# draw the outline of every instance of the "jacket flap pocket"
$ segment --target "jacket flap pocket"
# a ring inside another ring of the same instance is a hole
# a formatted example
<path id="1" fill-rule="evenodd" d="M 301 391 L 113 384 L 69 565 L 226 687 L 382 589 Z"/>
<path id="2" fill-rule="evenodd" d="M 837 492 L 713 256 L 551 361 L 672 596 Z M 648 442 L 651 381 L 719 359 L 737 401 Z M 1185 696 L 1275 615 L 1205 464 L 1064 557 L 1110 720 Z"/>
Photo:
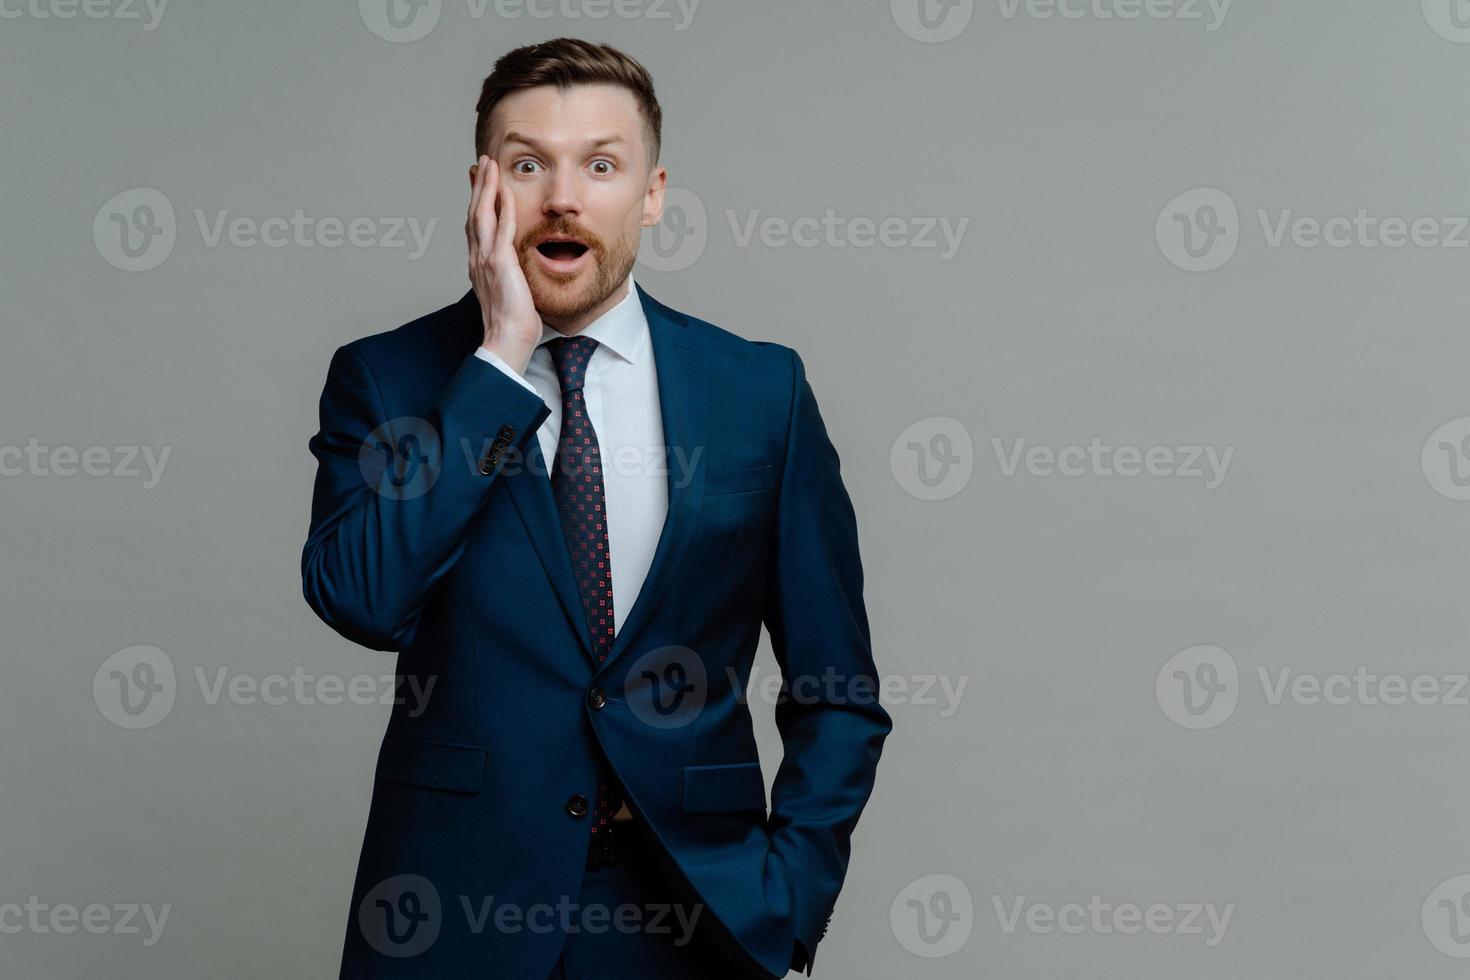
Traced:
<path id="1" fill-rule="evenodd" d="M 758 761 L 745 763 L 689 766 L 684 768 L 683 808 L 686 813 L 697 813 L 748 810 L 765 810 L 766 803 L 764 779 Z"/>
<path id="2" fill-rule="evenodd" d="M 706 472 L 704 491 L 706 495 L 724 494 L 769 489 L 771 480 L 772 466 L 767 463 L 759 466 Z"/>
<path id="3" fill-rule="evenodd" d="M 466 744 L 429 740 L 389 733 L 384 738 L 376 769 L 376 777 L 385 781 L 472 794 L 479 792 L 484 780 L 485 748 Z"/>

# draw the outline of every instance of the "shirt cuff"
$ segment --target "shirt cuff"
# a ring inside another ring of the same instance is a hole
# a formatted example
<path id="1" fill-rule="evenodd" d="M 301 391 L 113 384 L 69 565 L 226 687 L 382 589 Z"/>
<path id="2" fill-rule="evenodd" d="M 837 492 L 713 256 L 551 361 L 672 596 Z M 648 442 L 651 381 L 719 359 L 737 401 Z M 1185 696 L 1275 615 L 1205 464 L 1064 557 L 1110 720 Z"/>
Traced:
<path id="1" fill-rule="evenodd" d="M 485 347 L 481 346 L 474 351 L 476 356 L 493 364 L 506 374 L 534 393 L 540 395 L 539 391 L 500 357 Z"/>

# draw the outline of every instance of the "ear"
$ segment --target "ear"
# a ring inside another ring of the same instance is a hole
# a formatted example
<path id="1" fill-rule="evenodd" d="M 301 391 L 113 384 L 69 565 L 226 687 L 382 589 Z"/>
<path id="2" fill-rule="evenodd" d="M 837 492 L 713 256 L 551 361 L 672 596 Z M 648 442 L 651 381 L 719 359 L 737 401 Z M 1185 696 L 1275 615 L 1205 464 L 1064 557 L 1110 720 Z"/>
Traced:
<path id="1" fill-rule="evenodd" d="M 660 222 L 662 215 L 667 173 L 666 168 L 660 165 L 650 177 L 648 187 L 645 196 L 641 226 L 646 227 L 654 227 Z"/>

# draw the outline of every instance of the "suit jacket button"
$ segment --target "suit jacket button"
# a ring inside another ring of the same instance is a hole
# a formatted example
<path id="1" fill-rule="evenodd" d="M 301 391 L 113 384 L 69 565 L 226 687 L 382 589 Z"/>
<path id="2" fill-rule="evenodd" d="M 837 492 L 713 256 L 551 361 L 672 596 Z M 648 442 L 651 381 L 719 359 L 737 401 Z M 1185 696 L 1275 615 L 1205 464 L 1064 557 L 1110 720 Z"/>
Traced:
<path id="1" fill-rule="evenodd" d="M 588 694 L 587 701 L 591 708 L 596 709 L 602 709 L 606 703 L 606 699 L 605 692 L 600 688 L 592 688 Z"/>
<path id="2" fill-rule="evenodd" d="M 580 794 L 576 794 L 570 797 L 566 805 L 567 812 L 574 817 L 583 817 L 588 811 L 589 805 L 586 797 Z"/>

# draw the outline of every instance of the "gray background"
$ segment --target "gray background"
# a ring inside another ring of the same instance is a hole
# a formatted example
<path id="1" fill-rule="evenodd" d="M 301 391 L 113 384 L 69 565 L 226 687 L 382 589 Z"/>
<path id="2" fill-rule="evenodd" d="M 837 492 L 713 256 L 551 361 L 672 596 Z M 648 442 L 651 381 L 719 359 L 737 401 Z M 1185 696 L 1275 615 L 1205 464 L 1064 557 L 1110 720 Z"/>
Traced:
<path id="1" fill-rule="evenodd" d="M 0 974 L 18 977 L 334 976 L 385 705 L 209 701 L 196 678 L 391 674 L 394 657 L 353 647 L 315 619 L 299 594 L 317 400 L 333 348 L 454 301 L 466 288 L 462 226 L 476 89 L 496 56 L 516 45 L 567 33 L 616 43 L 651 68 L 665 112 L 664 164 L 705 209 L 702 250 L 634 273 L 658 299 L 751 338 L 789 343 L 803 354 L 859 517 L 874 645 L 895 724 L 817 971 L 823 977 L 1463 977 L 1447 907 L 1465 893 L 1468 706 L 1273 701 L 1257 671 L 1323 678 L 1356 670 L 1436 678 L 1446 693 L 1469 668 L 1464 588 L 1470 504 L 1458 499 L 1449 464 L 1465 465 L 1467 248 L 1271 245 L 1258 213 L 1444 219 L 1470 214 L 1464 121 L 1470 46 L 1438 16 L 1450 3 L 1236 2 L 1213 31 L 1208 19 L 1063 17 L 989 0 L 949 11 L 969 23 L 948 41 L 925 41 L 884 3 L 700 3 L 692 18 L 509 15 L 448 0 L 425 38 L 385 41 L 353 3 L 171 3 L 151 31 L 147 16 L 59 19 L 10 5 L 0 23 L 4 446 L 168 448 L 162 479 L 23 471 L 1 477 L 5 670 L 0 695 L 0 903 L 172 905 L 159 942 L 134 933 L 0 933 Z M 205 215 L 438 220 L 424 256 L 404 248 L 207 245 L 194 211 Z M 1201 477 L 1005 472 L 994 445 L 1084 446 L 1095 437 L 1108 446 L 1235 448 L 1218 487 Z M 995 905 L 1088 903 L 1234 906 L 1221 943 L 1201 934 L 1007 929 Z M 176 673 L 176 702 L 158 722 L 130 731 L 110 721 L 92 682 L 109 656 L 140 644 L 164 651 Z M 1176 194 L 1217 187 L 1238 207 L 1236 253 L 1211 272 L 1186 272 L 1155 223 Z M 175 246 L 153 269 L 123 272 L 106 234 L 110 199 L 136 188 L 156 188 L 174 207 Z M 1233 712 L 1197 730 L 1179 722 L 1170 657 L 1208 643 L 1237 666 Z M 904 242 L 862 248 L 835 234 L 810 247 L 737 238 L 731 222 L 824 215 L 902 221 Z M 906 448 L 945 432 L 954 461 L 943 499 L 928 499 Z M 931 903 L 937 889 L 962 913 L 935 944 L 907 900 Z M 955 255 L 912 240 L 925 218 L 969 223 Z M 768 778 L 781 755 L 767 705 L 755 706 Z M 935 678 L 965 687 L 957 706 L 912 694 Z M 764 639 L 758 671 L 776 670 Z"/>

